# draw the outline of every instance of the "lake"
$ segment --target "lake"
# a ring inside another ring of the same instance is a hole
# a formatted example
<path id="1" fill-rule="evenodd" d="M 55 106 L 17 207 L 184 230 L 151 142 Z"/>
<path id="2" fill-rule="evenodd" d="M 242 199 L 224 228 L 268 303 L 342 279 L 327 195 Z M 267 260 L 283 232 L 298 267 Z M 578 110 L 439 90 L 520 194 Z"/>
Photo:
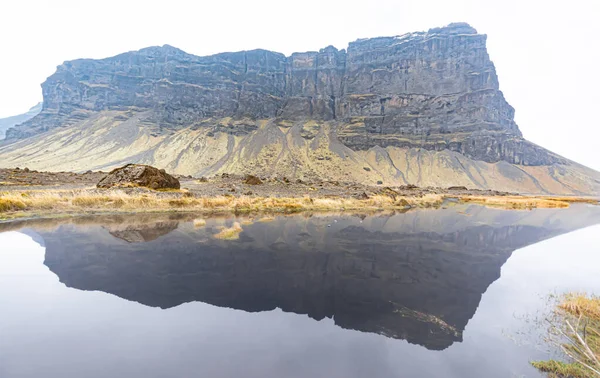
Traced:
<path id="1" fill-rule="evenodd" d="M 542 342 L 546 327 L 541 320 L 550 309 L 549 295 L 573 290 L 600 293 L 600 207 L 576 204 L 567 209 L 537 209 L 529 211 L 507 211 L 468 205 L 458 205 L 444 209 L 367 214 L 301 214 L 285 216 L 227 216 L 203 218 L 192 214 L 158 214 L 95 216 L 50 220 L 34 220 L 0 224 L 0 378 L 37 377 L 329 377 L 540 377 L 528 361 L 552 357 L 552 349 Z M 237 221 L 242 229 L 237 240 L 223 240 L 214 236 Z"/>

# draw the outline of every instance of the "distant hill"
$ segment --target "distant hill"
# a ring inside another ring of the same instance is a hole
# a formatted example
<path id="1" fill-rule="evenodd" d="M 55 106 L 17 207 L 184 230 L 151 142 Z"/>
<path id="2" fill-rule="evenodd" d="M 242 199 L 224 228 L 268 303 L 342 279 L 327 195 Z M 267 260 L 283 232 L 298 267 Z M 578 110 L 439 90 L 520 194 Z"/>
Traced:
<path id="1" fill-rule="evenodd" d="M 26 166 L 33 169 L 64 171 L 106 170 L 127 163 L 147 163 L 177 174 L 207 176 L 227 173 L 285 177 L 306 180 L 322 179 L 375 185 L 462 186 L 525 193 L 569 194 L 600 194 L 600 174 L 525 140 L 514 119 L 514 111 L 499 89 L 498 75 L 486 49 L 486 37 L 464 22 L 424 32 L 357 40 L 341 51 L 330 45 L 318 51 L 294 53 L 290 56 L 264 50 L 245 51 L 198 57 L 168 45 L 141 49 L 101 60 L 85 59 L 64 62 L 42 85 L 45 109 L 35 118 L 7 132 L 7 142 L 0 147 L 0 167 Z"/>
<path id="2" fill-rule="evenodd" d="M 25 122 L 31 119 L 40 113 L 42 109 L 42 103 L 40 102 L 33 107 L 27 112 L 23 114 L 18 115 L 5 118 L 0 118 L 0 140 L 5 138 L 6 131 L 10 128 Z"/>

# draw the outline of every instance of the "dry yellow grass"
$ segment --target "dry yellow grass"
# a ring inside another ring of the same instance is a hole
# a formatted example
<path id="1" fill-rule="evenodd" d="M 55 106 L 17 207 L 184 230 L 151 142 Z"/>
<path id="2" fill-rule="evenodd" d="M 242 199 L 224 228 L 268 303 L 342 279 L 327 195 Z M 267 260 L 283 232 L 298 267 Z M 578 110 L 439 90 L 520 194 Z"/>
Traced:
<path id="1" fill-rule="evenodd" d="M 5 212 L 17 211 L 26 209 L 28 207 L 27 206 L 21 199 L 9 198 L 0 197 L 0 213 Z"/>
<path id="2" fill-rule="evenodd" d="M 565 208 L 569 207 L 569 201 L 563 199 L 547 197 L 510 196 L 461 196 L 460 199 L 462 202 L 471 203 L 494 207 L 498 207 L 508 209 L 521 209 L 544 208 Z"/>
<path id="3" fill-rule="evenodd" d="M 332 210 L 337 210 L 397 208 L 404 208 L 408 202 L 385 196 L 374 196 L 365 200 L 350 198 L 324 198 L 298 197 L 272 198 L 240 196 L 221 196 L 196 198 L 175 193 L 134 192 L 130 193 L 120 189 L 102 191 L 92 190 L 49 190 L 14 192 L 6 192 L 0 193 L 0 213 L 6 216 L 19 213 L 70 212 L 80 213 L 89 211 L 100 212 L 191 211 L 211 211 L 258 212 L 262 211 L 290 213 L 305 210 L 325 211 Z M 416 204 L 429 201 L 436 202 L 432 199 L 414 198 L 409 201 Z"/>
<path id="4" fill-rule="evenodd" d="M 269 216 L 264 216 L 257 220 L 259 222 L 264 223 L 271 222 L 275 220 L 275 217 Z"/>
<path id="5" fill-rule="evenodd" d="M 571 203 L 584 203 L 597 205 L 600 201 L 600 199 L 596 198 L 588 197 L 576 197 L 568 196 L 570 197 L 562 196 L 564 197 L 555 196 L 552 196 L 548 197 L 542 197 L 544 198 Z"/>
<path id="6" fill-rule="evenodd" d="M 234 222 L 232 226 L 232 227 L 222 229 L 220 232 L 214 235 L 215 238 L 226 240 L 234 240 L 239 239 L 239 235 L 243 230 L 239 222 Z"/>
<path id="7" fill-rule="evenodd" d="M 255 219 L 253 218 L 244 218 L 240 219 L 240 224 L 243 225 L 250 225 L 255 223 Z"/>
<path id="8" fill-rule="evenodd" d="M 541 361 L 533 361 L 532 365 L 542 371 L 548 373 L 550 377 L 572 377 L 577 378 L 600 377 L 600 298 L 578 293 L 570 293 L 563 297 L 558 304 L 555 316 L 557 320 L 552 326 L 552 334 L 559 335 L 560 339 L 557 343 L 560 348 L 571 361 L 569 363 L 555 360 Z"/>
<path id="9" fill-rule="evenodd" d="M 194 228 L 201 228 L 205 226 L 206 226 L 206 220 L 198 218 L 193 220 L 193 224 Z"/>
<path id="10" fill-rule="evenodd" d="M 594 319 L 600 320 L 600 297 L 593 297 L 580 293 L 570 293 L 572 294 L 567 294 L 557 307 L 563 310 L 570 314 L 578 317 L 581 316 L 585 316 Z"/>
<path id="11" fill-rule="evenodd" d="M 257 212 L 288 213 L 307 211 L 381 210 L 386 209 L 399 210 L 418 207 L 440 207 L 447 196 L 440 194 L 432 194 L 409 196 L 402 196 L 390 193 L 375 195 L 365 199 L 334 197 L 311 197 L 306 195 L 302 197 L 257 197 L 241 196 L 237 197 L 228 195 L 212 197 L 195 197 L 189 193 L 177 191 L 173 192 L 134 191 L 123 189 L 100 190 L 92 189 L 80 189 L 78 190 L 33 190 L 0 192 L 0 216 L 6 219 L 29 215 L 82 213 L 145 212 L 176 211 L 253 213 Z M 462 202 L 509 209 L 526 209 L 540 207 L 558 208 L 568 207 L 570 202 L 590 202 L 594 200 L 573 198 L 528 197 L 508 196 L 462 196 L 457 199 Z"/>

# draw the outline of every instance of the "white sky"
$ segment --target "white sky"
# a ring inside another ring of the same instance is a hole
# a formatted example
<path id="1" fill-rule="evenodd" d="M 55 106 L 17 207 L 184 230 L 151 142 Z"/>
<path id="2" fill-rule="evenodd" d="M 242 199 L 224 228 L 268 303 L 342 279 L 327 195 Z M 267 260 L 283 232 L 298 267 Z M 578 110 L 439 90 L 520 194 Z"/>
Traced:
<path id="1" fill-rule="evenodd" d="M 510 104 L 516 108 L 516 120 L 526 138 L 566 157 L 600 170 L 600 127 L 596 110 L 600 103 L 600 76 L 597 71 L 600 64 L 600 0 L 397 0 L 327 1 L 323 0 L 281 1 L 256 0 L 204 1 L 167 0 L 163 1 L 121 0 L 85 1 L 63 0 L 1 0 L 0 9 L 0 118 L 22 113 L 42 99 L 40 85 L 63 61 L 81 58 L 101 58 L 153 45 L 169 44 L 197 55 L 263 48 L 289 54 L 295 51 L 317 50 L 331 44 L 339 48 L 347 48 L 347 43 L 358 38 L 394 35 L 423 30 L 460 21 L 468 22 L 480 32 L 488 34 L 488 50 L 498 72 L 501 88 Z"/>

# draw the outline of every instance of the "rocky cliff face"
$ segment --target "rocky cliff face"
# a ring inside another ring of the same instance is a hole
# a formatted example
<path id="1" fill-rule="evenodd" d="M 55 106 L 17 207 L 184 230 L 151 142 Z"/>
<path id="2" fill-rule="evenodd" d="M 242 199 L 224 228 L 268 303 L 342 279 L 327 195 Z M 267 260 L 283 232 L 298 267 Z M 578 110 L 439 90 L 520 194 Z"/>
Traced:
<path id="1" fill-rule="evenodd" d="M 189 165 L 180 172 L 209 174 L 224 170 L 243 171 L 250 169 L 233 161 L 231 152 L 238 147 L 263 155 L 284 156 L 267 149 L 292 147 L 314 151 L 325 144 L 333 154 L 345 159 L 354 152 L 363 155 L 385 149 L 387 155 L 395 155 L 398 149 L 450 153 L 455 153 L 474 161 L 489 163 L 503 162 L 528 167 L 570 165 L 569 161 L 525 140 L 514 121 L 514 110 L 503 97 L 495 70 L 486 50 L 486 37 L 468 25 L 461 23 L 401 36 L 358 40 L 349 45 L 347 51 L 329 46 L 317 52 L 294 53 L 290 57 L 264 50 L 256 50 L 197 57 L 170 46 L 152 47 L 100 60 L 85 59 L 66 62 L 43 84 L 44 108 L 41 114 L 26 124 L 10 131 L 7 136 L 13 143 L 61 128 L 75 127 L 80 131 L 107 121 L 105 127 L 118 127 L 123 138 L 144 146 L 119 159 L 114 156 L 110 162 L 148 162 L 149 156 L 156 160 L 155 146 L 159 142 L 183 130 L 196 130 L 203 134 L 201 146 L 211 145 L 223 152 L 211 162 L 202 157 L 193 169 Z M 402 172 L 392 157 L 384 157 L 392 162 L 386 170 L 398 170 L 390 175 L 382 173 L 385 182 L 407 180 L 408 172 Z M 288 175 L 311 172 L 292 151 L 288 159 L 295 162 Z M 9 159 L 21 145 L 0 149 Z M 121 142 L 117 131 L 111 131 L 112 144 Z M 474 179 L 470 185 L 485 187 L 485 180 Z M 599 184 L 595 178 L 585 179 L 591 188 Z M 181 161 L 169 160 L 169 165 L 176 170 Z M 240 137 L 248 137 L 243 148 Z M 140 132 L 148 139 L 140 141 Z M 477 169 L 464 169 L 474 174 Z M 190 145 L 185 148 L 201 148 Z"/>

